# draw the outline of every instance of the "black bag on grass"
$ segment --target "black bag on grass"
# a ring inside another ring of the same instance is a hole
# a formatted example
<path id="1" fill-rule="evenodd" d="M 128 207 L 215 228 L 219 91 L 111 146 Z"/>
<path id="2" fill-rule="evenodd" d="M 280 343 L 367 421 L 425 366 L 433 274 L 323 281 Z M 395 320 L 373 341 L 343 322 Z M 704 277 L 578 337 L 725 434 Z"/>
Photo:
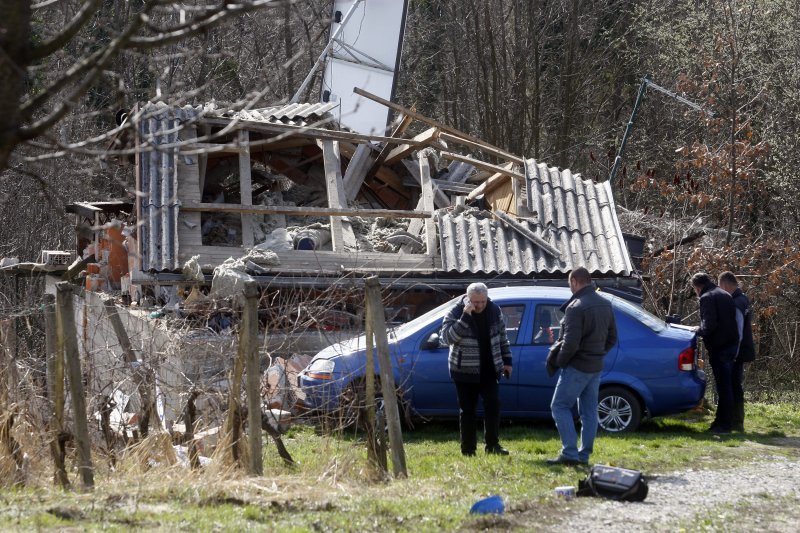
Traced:
<path id="1" fill-rule="evenodd" d="M 648 484 L 643 474 L 639 471 L 603 465 L 593 465 L 586 479 L 579 481 L 577 496 L 598 496 L 616 500 L 638 502 L 644 501 L 648 493 Z"/>

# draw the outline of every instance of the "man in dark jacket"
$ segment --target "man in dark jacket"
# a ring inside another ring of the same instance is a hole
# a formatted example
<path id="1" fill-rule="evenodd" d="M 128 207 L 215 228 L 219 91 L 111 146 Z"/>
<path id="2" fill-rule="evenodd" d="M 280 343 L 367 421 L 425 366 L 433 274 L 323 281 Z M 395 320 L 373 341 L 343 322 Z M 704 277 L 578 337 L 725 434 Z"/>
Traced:
<path id="1" fill-rule="evenodd" d="M 484 414 L 484 436 L 486 453 L 508 455 L 508 451 L 499 444 L 500 405 L 499 400 L 499 380 L 501 376 L 510 377 L 512 370 L 512 357 L 504 319 L 499 307 L 488 298 L 488 289 L 484 283 L 473 283 L 467 289 L 467 294 L 450 312 L 444 319 L 440 336 L 450 347 L 448 360 L 450 375 L 455 384 L 459 405 L 461 454 L 468 456 L 475 454 L 477 444 L 476 435 L 477 424 L 476 411 L 479 396 L 483 398 Z"/>
<path id="2" fill-rule="evenodd" d="M 732 272 L 726 271 L 720 275 L 718 279 L 719 287 L 731 294 L 736 308 L 736 314 L 737 328 L 740 339 L 737 355 L 732 369 L 733 397 L 733 430 L 744 432 L 744 410 L 745 405 L 743 385 L 745 364 L 755 360 L 755 352 L 751 321 L 752 309 L 748 299 L 739 287 L 738 279 Z"/>
<path id="3" fill-rule="evenodd" d="M 559 337 L 561 347 L 554 363 L 561 371 L 551 402 L 551 411 L 562 441 L 561 452 L 557 458 L 548 460 L 548 464 L 588 464 L 597 430 L 599 386 L 604 357 L 617 341 L 617 332 L 614 314 L 610 301 L 597 294 L 587 269 L 581 267 L 572 271 L 569 276 L 569 283 L 573 296 L 561 308 L 565 312 Z M 577 435 L 571 410 L 577 401 L 581 423 L 580 448 L 576 446 Z"/>
<path id="4" fill-rule="evenodd" d="M 700 326 L 698 332 L 707 348 L 717 391 L 718 401 L 715 419 L 708 431 L 717 434 L 727 434 L 731 432 L 733 423 L 733 368 L 739 344 L 739 337 L 736 319 L 736 308 L 732 297 L 714 283 L 709 275 L 701 272 L 692 276 L 691 283 L 699 298 Z"/>

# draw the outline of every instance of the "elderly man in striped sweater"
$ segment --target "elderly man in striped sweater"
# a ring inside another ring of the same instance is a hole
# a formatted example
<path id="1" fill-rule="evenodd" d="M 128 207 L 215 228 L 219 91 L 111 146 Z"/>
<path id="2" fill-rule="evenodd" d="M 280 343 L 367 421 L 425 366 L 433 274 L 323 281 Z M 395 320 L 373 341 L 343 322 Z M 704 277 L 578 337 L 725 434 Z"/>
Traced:
<path id="1" fill-rule="evenodd" d="M 466 456 L 474 456 L 477 445 L 476 433 L 477 427 L 476 409 L 479 396 L 483 398 L 484 412 L 484 431 L 485 449 L 488 454 L 509 455 L 508 451 L 499 444 L 499 380 L 501 376 L 510 377 L 512 370 L 512 358 L 503 315 L 500 308 L 489 299 L 486 284 L 473 282 L 467 289 L 467 294 L 450 312 L 443 321 L 441 337 L 450 347 L 448 362 L 451 378 L 455 383 L 460 409 L 460 431 L 461 453 Z"/>

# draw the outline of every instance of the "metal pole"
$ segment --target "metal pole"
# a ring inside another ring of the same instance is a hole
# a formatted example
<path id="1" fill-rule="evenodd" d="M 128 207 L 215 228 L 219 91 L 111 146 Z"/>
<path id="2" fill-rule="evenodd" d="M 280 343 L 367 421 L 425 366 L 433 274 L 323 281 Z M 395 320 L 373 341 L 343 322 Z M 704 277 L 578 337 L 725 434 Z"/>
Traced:
<path id="1" fill-rule="evenodd" d="M 615 177 L 620 165 L 627 141 L 633 126 L 637 113 L 639 107 L 646 91 L 648 84 L 650 83 L 646 75 L 642 80 L 634 106 L 629 120 L 626 127 L 621 144 L 613 165 L 609 178 L 609 183 L 613 191 Z"/>
<path id="2" fill-rule="evenodd" d="M 292 103 L 297 103 L 300 97 L 310 82 L 313 76 L 319 67 L 324 61 L 330 49 L 347 22 L 355 10 L 355 8 L 364 0 L 355 0 L 354 2 L 343 18 L 339 26 L 334 32 L 324 49 L 297 91 L 289 102 Z"/>

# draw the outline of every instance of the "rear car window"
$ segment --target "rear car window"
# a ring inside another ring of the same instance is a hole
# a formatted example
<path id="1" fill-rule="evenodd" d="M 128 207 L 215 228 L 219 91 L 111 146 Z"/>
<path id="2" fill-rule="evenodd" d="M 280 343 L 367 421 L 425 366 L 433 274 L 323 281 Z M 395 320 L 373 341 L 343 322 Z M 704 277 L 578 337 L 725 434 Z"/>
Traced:
<path id="1" fill-rule="evenodd" d="M 562 305 L 552 304 L 538 304 L 536 308 L 534 319 L 534 330 L 532 343 L 536 345 L 547 345 L 552 344 L 558 339 L 560 331 L 560 322 L 564 315 L 560 308 Z"/>
<path id="2" fill-rule="evenodd" d="M 613 298 L 614 305 L 630 316 L 650 329 L 657 333 L 666 329 L 665 322 L 641 307 L 620 298 Z"/>

